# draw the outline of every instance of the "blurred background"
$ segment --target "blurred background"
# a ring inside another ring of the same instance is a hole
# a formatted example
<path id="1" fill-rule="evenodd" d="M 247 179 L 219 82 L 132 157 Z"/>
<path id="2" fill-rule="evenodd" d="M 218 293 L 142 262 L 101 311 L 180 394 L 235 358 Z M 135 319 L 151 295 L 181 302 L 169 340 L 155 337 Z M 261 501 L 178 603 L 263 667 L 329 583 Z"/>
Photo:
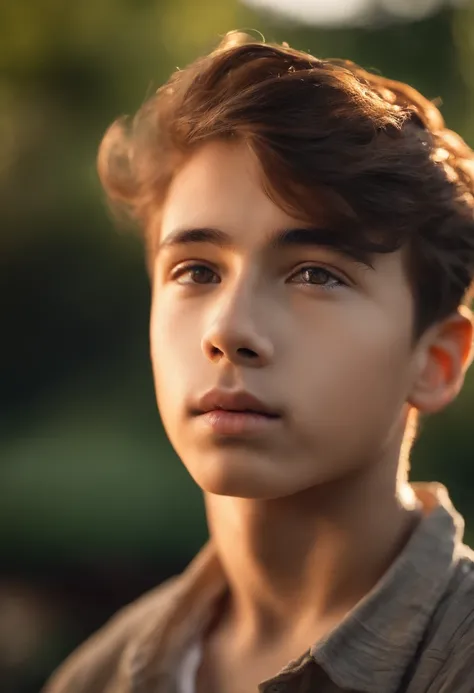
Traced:
<path id="1" fill-rule="evenodd" d="M 167 443 L 156 410 L 148 353 L 149 288 L 139 241 L 115 230 L 106 212 L 95 171 L 95 151 L 106 128 L 117 115 L 132 112 L 177 68 L 212 48 L 226 31 L 234 28 L 259 30 L 268 41 L 284 41 L 321 57 L 347 57 L 394 78 L 410 82 L 431 99 L 440 99 L 447 122 L 474 146 L 474 6 L 456 0 L 140 0 L 4 0 L 0 5 L 0 570 L 0 692 L 35 693 L 58 662 L 119 607 L 184 567 L 207 538 L 201 496 Z M 427 424 L 413 456 L 413 478 L 440 480 L 449 486 L 454 502 L 467 519 L 467 540 L 474 543 L 474 432 L 472 424 L 474 382 L 472 373 L 458 402 Z"/>

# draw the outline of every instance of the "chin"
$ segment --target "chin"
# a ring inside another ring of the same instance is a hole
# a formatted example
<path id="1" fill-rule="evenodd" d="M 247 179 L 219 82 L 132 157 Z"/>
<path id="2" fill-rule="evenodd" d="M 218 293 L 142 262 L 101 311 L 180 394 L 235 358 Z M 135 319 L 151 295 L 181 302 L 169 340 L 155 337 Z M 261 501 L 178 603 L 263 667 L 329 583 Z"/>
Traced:
<path id="1" fill-rule="evenodd" d="M 300 489 L 294 488 L 294 481 L 282 479 L 280 475 L 276 475 L 275 468 L 259 456 L 230 452 L 228 451 L 224 454 L 199 456 L 189 460 L 182 458 L 186 467 L 196 483 L 204 492 L 217 495 L 262 500 L 268 500 L 280 498 L 292 495 Z"/>
<path id="2" fill-rule="evenodd" d="M 203 492 L 214 495 L 237 498 L 243 498 L 257 500 L 269 500 L 275 497 L 272 494 L 268 495 L 262 490 L 250 484 L 225 482 L 223 483 L 213 482 L 212 479 L 209 483 L 205 482 L 201 483 L 197 482 Z"/>

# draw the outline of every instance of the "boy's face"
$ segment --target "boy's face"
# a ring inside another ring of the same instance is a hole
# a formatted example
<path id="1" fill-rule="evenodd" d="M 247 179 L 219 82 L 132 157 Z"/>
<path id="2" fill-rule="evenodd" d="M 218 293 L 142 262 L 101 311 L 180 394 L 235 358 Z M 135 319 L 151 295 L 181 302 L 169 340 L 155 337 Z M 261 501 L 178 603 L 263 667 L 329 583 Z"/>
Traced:
<path id="1" fill-rule="evenodd" d="M 155 259 L 151 324 L 151 349 L 157 397 L 163 422 L 173 446 L 195 480 L 206 492 L 254 498 L 278 498 L 330 481 L 398 453 L 407 410 L 406 404 L 413 377 L 414 350 L 412 344 L 413 303 L 400 252 L 376 257 L 372 269 L 332 249 L 314 244 L 318 234 L 298 232 L 281 237 L 283 231 L 309 227 L 274 204 L 262 189 L 259 166 L 245 145 L 216 142 L 202 146 L 176 175 L 164 205 L 160 235 L 160 248 Z M 249 393 L 262 402 L 267 414 L 204 414 L 205 410 L 255 408 L 243 399 L 225 398 L 228 393 Z M 180 234 L 194 229 L 213 229 L 216 233 Z M 211 390 L 217 394 L 201 399 Z"/>

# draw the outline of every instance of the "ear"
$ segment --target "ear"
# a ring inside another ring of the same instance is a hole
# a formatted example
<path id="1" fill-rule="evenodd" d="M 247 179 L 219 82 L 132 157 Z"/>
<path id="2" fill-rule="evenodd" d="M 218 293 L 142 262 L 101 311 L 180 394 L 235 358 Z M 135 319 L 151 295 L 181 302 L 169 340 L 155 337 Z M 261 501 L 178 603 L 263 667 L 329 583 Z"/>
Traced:
<path id="1" fill-rule="evenodd" d="M 434 413 L 443 409 L 454 400 L 459 393 L 463 385 L 466 372 L 473 358 L 473 319 L 471 311 L 464 307 L 427 330 L 420 340 L 415 350 L 414 357 L 414 374 L 411 388 L 407 402 L 423 413 Z"/>

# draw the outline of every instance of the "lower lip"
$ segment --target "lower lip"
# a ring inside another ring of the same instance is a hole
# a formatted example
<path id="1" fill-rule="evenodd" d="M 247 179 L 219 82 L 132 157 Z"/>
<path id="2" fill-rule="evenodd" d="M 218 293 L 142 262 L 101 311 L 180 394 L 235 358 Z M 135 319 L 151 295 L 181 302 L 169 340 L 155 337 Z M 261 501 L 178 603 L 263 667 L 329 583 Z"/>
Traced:
<path id="1" fill-rule="evenodd" d="M 213 410 L 199 416 L 199 418 L 215 432 L 222 435 L 233 436 L 247 434 L 263 433 L 272 429 L 279 421 L 279 417 L 272 417 L 257 413 L 251 412 L 236 412 L 221 410 Z"/>

